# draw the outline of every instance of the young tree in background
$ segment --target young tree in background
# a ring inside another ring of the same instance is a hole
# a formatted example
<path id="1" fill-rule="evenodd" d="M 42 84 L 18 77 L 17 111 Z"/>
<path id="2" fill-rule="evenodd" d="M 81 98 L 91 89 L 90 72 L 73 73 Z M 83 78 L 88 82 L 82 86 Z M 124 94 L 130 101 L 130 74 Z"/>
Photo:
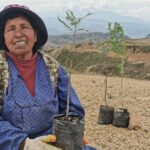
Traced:
<path id="1" fill-rule="evenodd" d="M 110 45 L 108 46 L 110 46 L 109 50 L 113 52 L 119 56 L 120 59 L 121 57 L 121 61 L 119 65 L 119 69 L 121 78 L 121 99 L 122 101 L 123 89 L 123 79 L 124 69 L 124 65 L 126 56 L 125 49 L 126 51 L 126 46 L 124 40 L 124 32 L 123 28 L 120 24 L 120 23 L 115 22 L 113 27 L 111 23 L 108 23 L 108 31 L 110 35 L 109 41 L 108 41 Z"/>
<path id="2" fill-rule="evenodd" d="M 67 9 L 65 18 L 67 22 L 66 22 L 58 17 L 59 22 L 61 22 L 65 27 L 65 28 L 73 33 L 73 42 L 77 43 L 76 42 L 76 36 L 77 32 L 82 31 L 86 31 L 87 33 L 87 30 L 82 28 L 78 28 L 78 27 L 82 20 L 89 16 L 93 14 L 94 13 L 89 13 L 82 17 L 76 17 L 73 11 L 69 10 L 68 11 Z M 68 116 L 69 112 L 69 104 L 70 90 L 71 80 L 70 82 L 71 78 L 71 74 L 72 62 L 71 60 L 71 64 L 69 68 L 69 72 L 68 70 L 69 74 L 68 89 L 67 104 L 66 116 Z"/>

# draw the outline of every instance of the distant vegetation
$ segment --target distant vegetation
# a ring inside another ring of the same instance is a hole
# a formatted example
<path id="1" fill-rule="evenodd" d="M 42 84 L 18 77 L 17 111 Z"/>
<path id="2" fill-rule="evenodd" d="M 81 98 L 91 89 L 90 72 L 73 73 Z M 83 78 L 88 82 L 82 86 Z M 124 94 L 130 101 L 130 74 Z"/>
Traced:
<path id="1" fill-rule="evenodd" d="M 76 52 L 71 52 L 67 50 L 65 50 L 58 56 L 57 60 L 62 64 L 68 68 L 72 59 L 72 68 L 74 72 L 82 73 L 87 72 L 85 73 L 99 74 L 103 74 L 105 69 L 107 71 L 108 76 L 118 76 L 120 75 L 118 71 L 117 65 L 120 61 L 120 59 L 107 56 L 108 55 L 100 55 L 96 52 L 82 52 L 84 53 Z M 124 77 L 129 77 L 139 79 L 145 79 L 150 80 L 150 73 L 149 71 L 150 65 L 146 65 L 142 62 L 136 63 L 130 63 L 127 61 L 126 60 L 124 66 L 125 72 Z M 67 57 L 67 62 L 66 60 Z"/>

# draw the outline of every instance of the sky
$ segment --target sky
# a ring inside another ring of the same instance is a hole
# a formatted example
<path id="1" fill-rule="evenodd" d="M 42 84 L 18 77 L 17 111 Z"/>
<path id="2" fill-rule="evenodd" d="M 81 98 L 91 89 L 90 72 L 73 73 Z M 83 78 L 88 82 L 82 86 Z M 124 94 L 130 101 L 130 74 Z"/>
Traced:
<path id="1" fill-rule="evenodd" d="M 106 10 L 110 11 L 126 16 L 130 16 L 139 18 L 150 22 L 150 0 L 1 0 L 0 3 L 0 10 L 2 10 L 6 5 L 11 4 L 20 4 L 27 5 L 29 8 L 37 13 L 42 16 L 53 16 L 61 14 L 61 13 L 67 11 L 65 10 L 69 9 L 74 11 L 85 10 L 89 12 L 95 12 L 101 10 Z"/>

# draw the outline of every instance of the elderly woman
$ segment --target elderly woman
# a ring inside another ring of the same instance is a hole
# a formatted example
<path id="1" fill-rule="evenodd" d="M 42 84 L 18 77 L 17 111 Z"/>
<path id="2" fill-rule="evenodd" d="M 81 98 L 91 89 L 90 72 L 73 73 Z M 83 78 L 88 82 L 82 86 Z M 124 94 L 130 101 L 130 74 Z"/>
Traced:
<path id="1" fill-rule="evenodd" d="M 0 65 L 4 64 L 0 71 L 3 72 L 3 76 L 0 77 L 1 87 L 0 94 L 0 150 L 17 150 L 21 149 L 28 150 L 32 150 L 36 149 L 43 150 L 43 149 L 47 150 L 60 149 L 58 148 L 42 142 L 38 139 L 44 135 L 48 135 L 52 133 L 52 120 L 54 115 L 61 114 L 65 113 L 66 108 L 67 90 L 68 77 L 66 72 L 63 67 L 56 62 L 52 58 L 48 57 L 38 50 L 46 43 L 48 36 L 47 31 L 45 25 L 40 17 L 36 14 L 24 6 L 16 5 L 9 5 L 3 9 L 0 13 L 0 48 L 4 50 L 0 56 Z M 73 88 L 71 86 L 70 107 L 70 113 L 77 115 L 81 118 L 85 117 L 84 116 L 84 111 L 76 94 Z M 95 149 L 84 145 L 84 149 Z M 49 63 L 47 66 L 47 60 Z M 6 68 L 3 71 L 2 68 Z"/>

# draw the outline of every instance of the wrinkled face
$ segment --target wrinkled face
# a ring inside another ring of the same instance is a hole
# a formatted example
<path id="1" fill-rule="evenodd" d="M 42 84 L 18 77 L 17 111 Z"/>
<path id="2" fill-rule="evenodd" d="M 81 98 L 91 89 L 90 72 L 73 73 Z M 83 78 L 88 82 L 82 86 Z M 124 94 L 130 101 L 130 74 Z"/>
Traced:
<path id="1" fill-rule="evenodd" d="M 5 25 L 4 32 L 4 36 L 5 44 L 8 49 L 9 53 L 10 53 L 15 56 L 22 59 L 27 59 L 31 58 L 33 54 L 32 50 L 34 45 L 37 40 L 37 35 L 35 31 L 30 23 L 26 18 L 22 17 L 18 17 L 16 18 L 7 20 L 6 24 Z"/>

